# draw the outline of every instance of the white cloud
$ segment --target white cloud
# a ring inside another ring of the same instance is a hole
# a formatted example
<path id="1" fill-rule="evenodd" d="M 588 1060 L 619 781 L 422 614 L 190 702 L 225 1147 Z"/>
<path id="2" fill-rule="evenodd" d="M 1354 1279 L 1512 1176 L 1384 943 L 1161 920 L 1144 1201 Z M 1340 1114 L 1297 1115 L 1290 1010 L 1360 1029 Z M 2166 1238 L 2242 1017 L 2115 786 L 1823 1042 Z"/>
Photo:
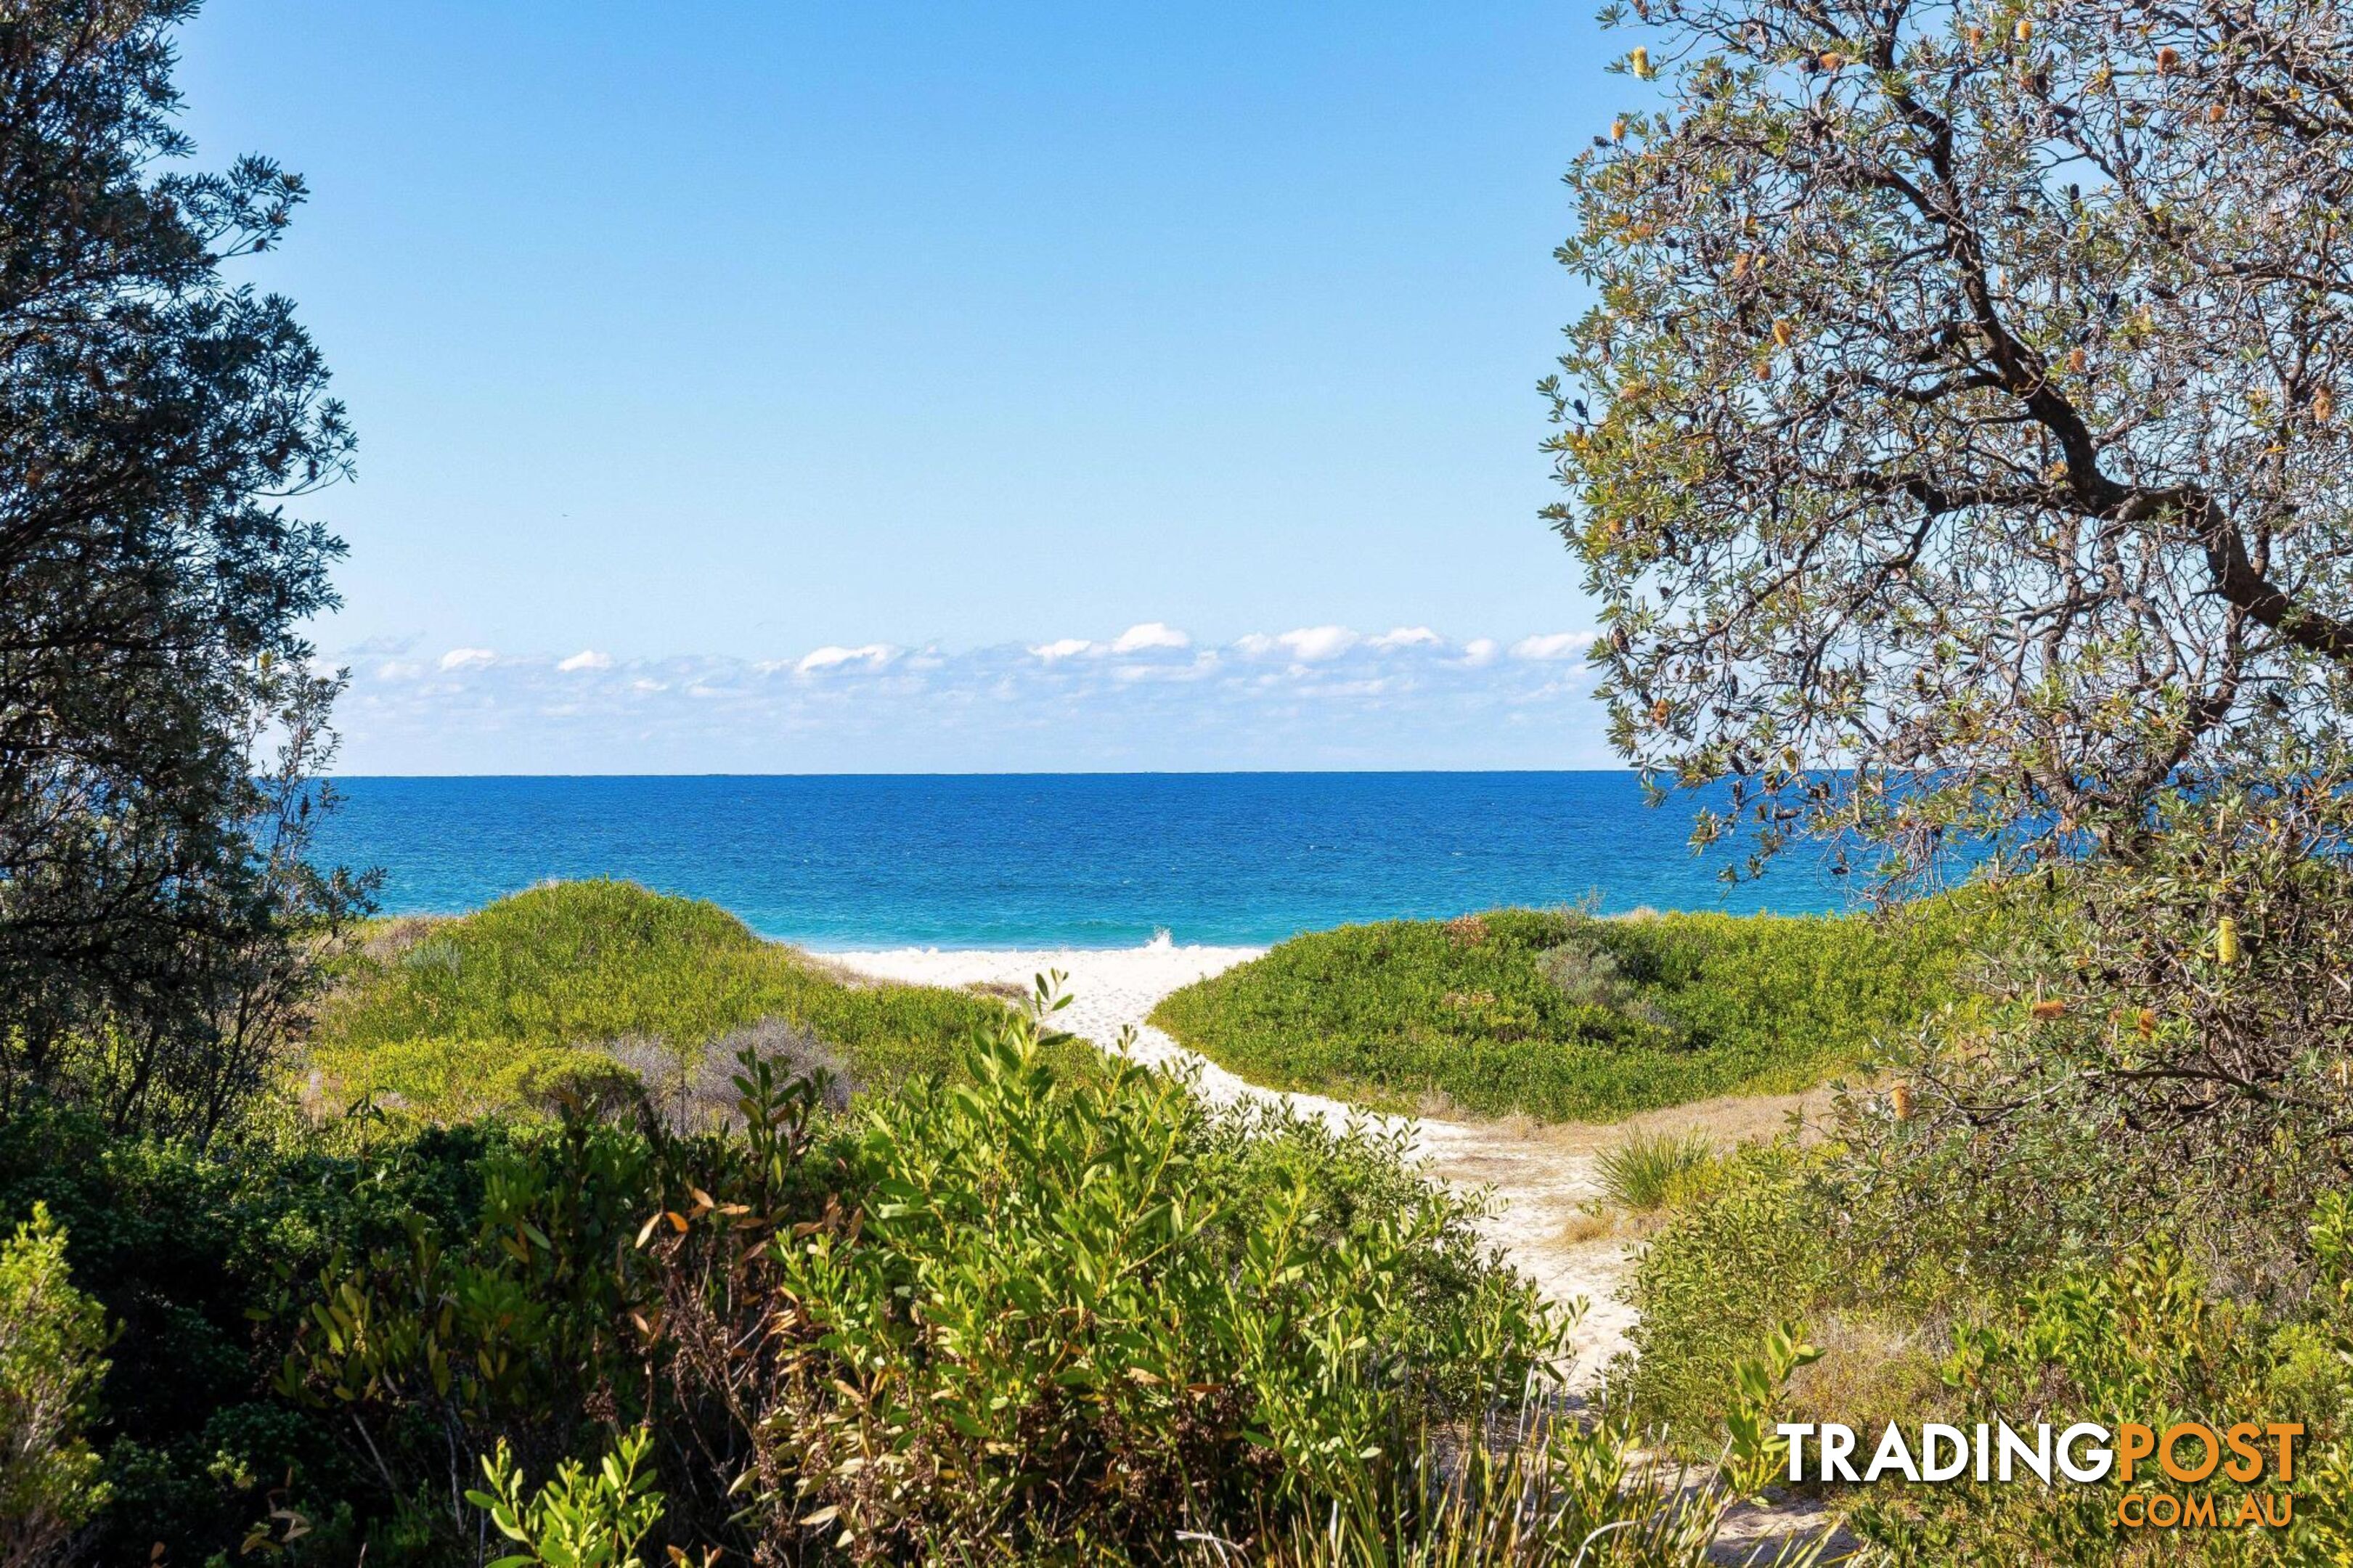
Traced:
<path id="1" fill-rule="evenodd" d="M 1152 649 L 1183 649 L 1190 647 L 1191 640 L 1187 634 L 1158 622 L 1133 625 L 1112 643 L 1111 651 L 1115 654 L 1125 654 Z"/>
<path id="2" fill-rule="evenodd" d="M 1134 624 L 1108 644 L 1078 637 L 1065 637 L 1029 647 L 1029 654 L 1050 664 L 1080 657 L 1120 656 L 1155 650 L 1180 650 L 1191 647 L 1191 638 L 1185 633 L 1160 622 Z"/>
<path id="3" fill-rule="evenodd" d="M 1528 636 L 1513 644 L 1510 652 L 1514 658 L 1531 660 L 1554 660 L 1579 656 L 1593 642 L 1595 634 L 1589 631 Z"/>
<path id="4" fill-rule="evenodd" d="M 1281 635 L 1276 640 L 1290 650 L 1294 658 L 1303 662 L 1315 662 L 1328 659 L 1346 651 L 1359 641 L 1358 634 L 1348 628 L 1335 625 L 1297 629 Z"/>
<path id="5" fill-rule="evenodd" d="M 774 661 L 690 653 L 656 658 L 581 655 L 493 656 L 489 649 L 452 649 L 451 673 L 435 674 L 440 655 L 381 653 L 358 660 L 351 702 L 353 772 L 642 771 L 650 766 L 730 771 L 864 771 L 871 767 L 967 770 L 1198 766 L 1613 765 L 1577 651 L 1588 645 L 1583 634 L 1525 632 L 1465 640 L 1412 623 L 1373 636 L 1320 624 L 1208 646 L 1166 623 L 1142 623 L 1117 636 L 946 648 L 932 643 L 832 645 Z"/>
<path id="6" fill-rule="evenodd" d="M 1216 671 L 1221 662 L 1215 652 L 1204 650 L 1188 661 L 1179 663 L 1163 662 L 1143 662 L 1117 666 L 1113 672 L 1116 680 L 1130 683 L 1142 681 L 1188 682 L 1203 679 Z"/>
<path id="7" fill-rule="evenodd" d="M 805 656 L 796 667 L 798 673 L 807 674 L 827 670 L 854 663 L 862 663 L 869 668 L 880 668 L 890 662 L 898 651 L 892 645 L 875 643 L 853 648 L 836 646 L 822 647 Z"/>
<path id="8" fill-rule="evenodd" d="M 484 667 L 492 663 L 496 657 L 494 651 L 487 648 L 458 647 L 447 651 L 438 661 L 440 669 L 447 671 Z"/>

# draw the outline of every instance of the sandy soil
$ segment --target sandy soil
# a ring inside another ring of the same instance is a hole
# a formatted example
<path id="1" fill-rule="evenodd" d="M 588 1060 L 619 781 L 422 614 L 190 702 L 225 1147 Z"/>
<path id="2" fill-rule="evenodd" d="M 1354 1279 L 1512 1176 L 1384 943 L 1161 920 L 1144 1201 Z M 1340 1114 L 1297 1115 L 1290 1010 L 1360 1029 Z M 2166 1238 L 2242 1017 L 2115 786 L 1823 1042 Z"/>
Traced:
<path id="1" fill-rule="evenodd" d="M 1486 1226 L 1491 1238 L 1556 1303 L 1585 1303 L 1571 1383 L 1588 1385 L 1620 1348 L 1634 1314 L 1618 1294 L 1626 1262 L 1626 1241 L 1614 1234 L 1579 1239 L 1573 1232 L 1595 1192 L 1594 1155 L 1623 1129 L 1538 1128 L 1524 1122 L 1474 1123 L 1424 1117 L 1412 1123 L 1415 1146 L 1435 1175 L 1463 1187 L 1488 1187 L 1499 1202 Z M 1187 1066 L 1198 1071 L 1200 1091 L 1217 1100 L 1264 1095 L 1341 1126 L 1367 1113 L 1328 1097 L 1260 1089 L 1191 1052 L 1144 1020 L 1160 999 L 1176 989 L 1260 955 L 1258 948 L 1178 946 L 1163 941 L 1134 950 L 1049 952 L 903 950 L 827 954 L 829 961 L 874 978 L 947 986 L 1022 986 L 1040 973 L 1060 970 L 1072 1001 L 1057 1017 L 1060 1026 L 1107 1048 L 1131 1026 L 1136 1030 L 1132 1055 L 1147 1063 Z M 1709 1108 L 1694 1107 L 1675 1113 L 1677 1121 L 1704 1121 Z M 1770 1114 L 1764 1101 L 1740 1101 L 1742 1115 Z"/>

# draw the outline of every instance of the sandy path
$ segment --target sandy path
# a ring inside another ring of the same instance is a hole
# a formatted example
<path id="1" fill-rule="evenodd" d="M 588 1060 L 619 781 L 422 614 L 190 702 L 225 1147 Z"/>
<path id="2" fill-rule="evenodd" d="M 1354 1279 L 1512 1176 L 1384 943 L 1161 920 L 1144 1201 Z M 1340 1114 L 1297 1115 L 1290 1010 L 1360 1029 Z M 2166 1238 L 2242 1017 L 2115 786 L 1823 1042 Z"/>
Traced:
<path id="1" fill-rule="evenodd" d="M 1413 1123 L 1414 1146 L 1436 1175 L 1461 1187 L 1490 1187 L 1500 1205 L 1484 1225 L 1488 1235 L 1549 1299 L 1565 1306 L 1581 1299 L 1587 1307 L 1577 1332 L 1572 1384 L 1588 1384 L 1620 1349 L 1635 1314 L 1617 1296 L 1625 1264 L 1623 1243 L 1610 1238 L 1570 1244 L 1563 1232 L 1595 1191 L 1593 1146 L 1561 1138 L 1559 1130 L 1533 1134 L 1510 1123 L 1472 1125 L 1423 1118 Z M 1010 984 L 1026 988 L 1039 973 L 1063 971 L 1071 1002 L 1057 1017 L 1058 1025 L 1108 1049 L 1125 1026 L 1134 1026 L 1134 1058 L 1152 1065 L 1189 1065 L 1198 1071 L 1200 1092 L 1220 1102 L 1251 1095 L 1275 1099 L 1340 1126 L 1366 1113 L 1328 1097 L 1259 1089 L 1144 1022 L 1158 1000 L 1178 988 L 1261 955 L 1262 948 L 1176 946 L 1163 940 L 1142 948 L 1107 951 L 950 951 L 914 949 L 824 954 L 827 960 L 876 978 L 934 985 Z"/>

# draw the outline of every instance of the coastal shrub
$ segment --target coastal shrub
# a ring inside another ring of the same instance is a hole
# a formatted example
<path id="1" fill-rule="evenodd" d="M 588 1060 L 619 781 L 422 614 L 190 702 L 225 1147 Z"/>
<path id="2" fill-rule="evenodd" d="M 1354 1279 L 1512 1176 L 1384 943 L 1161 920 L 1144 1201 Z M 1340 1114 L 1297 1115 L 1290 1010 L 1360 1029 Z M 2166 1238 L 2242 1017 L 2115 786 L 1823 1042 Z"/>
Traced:
<path id="1" fill-rule="evenodd" d="M 1484 1257 L 1464 1203 L 1404 1171 L 1401 1146 L 1254 1114 L 1241 1126 L 1203 1108 L 1178 1079 L 1123 1066 L 1101 1082 L 1058 1072 L 1037 1017 L 1007 1014 L 971 1047 L 961 1079 L 923 1079 L 870 1107 L 843 1162 L 866 1202 L 740 1259 L 741 1282 L 717 1294 L 696 1274 L 669 1313 L 684 1335 L 700 1301 L 785 1302 L 765 1336 L 744 1321 L 705 1325 L 696 1363 L 753 1445 L 766 1538 L 814 1533 L 859 1557 L 910 1561 L 1175 1555 L 1182 1530 L 1229 1537 L 1328 1500 L 1367 1467 L 1405 1461 L 1407 1432 L 1518 1394 L 1559 1333 L 1528 1286 Z M 656 1235 L 657 1254 L 686 1253 L 698 1233 L 732 1223 L 715 1210 L 684 1232 Z"/>
<path id="2" fill-rule="evenodd" d="M 702 1131 L 738 1121 L 741 1093 L 735 1082 L 744 1055 L 769 1064 L 780 1078 L 810 1079 L 830 1110 L 844 1111 L 857 1085 L 830 1047 L 811 1033 L 781 1018 L 768 1017 L 737 1028 L 704 1047 L 678 1047 L 656 1038 L 627 1038 L 605 1047 L 611 1059 L 631 1073 L 649 1102 L 675 1132 Z"/>
<path id="3" fill-rule="evenodd" d="M 323 1565 L 353 1563 L 367 1539 L 370 1563 L 429 1561 L 397 1554 L 398 1525 L 344 1412 L 289 1406 L 267 1387 L 307 1297 L 302 1285 L 339 1248 L 364 1249 L 404 1242 L 412 1225 L 457 1226 L 480 1200 L 479 1161 L 508 1135 L 498 1128 L 430 1129 L 411 1136 L 375 1139 L 364 1153 L 246 1141 L 198 1150 L 185 1142 L 114 1135 L 100 1120 L 74 1109 L 37 1109 L 0 1121 L 0 1226 L 22 1222 L 42 1205 L 58 1225 L 74 1283 L 117 1326 L 89 1436 L 109 1497 L 90 1524 L 88 1562 L 145 1562 L 159 1542 L 168 1562 L 203 1563 L 215 1553 L 234 1553 L 259 1520 L 285 1506 L 308 1521 L 290 1560 Z"/>
<path id="4" fill-rule="evenodd" d="M 641 1087 L 640 1076 L 627 1060 L 605 1052 L 569 1046 L 522 1046 L 512 1041 L 434 1037 L 385 1043 L 349 1055 L 337 1077 L 338 1097 L 391 1110 L 414 1109 L 452 1121 L 517 1110 L 550 1111 L 568 1096 L 596 1103 L 624 1103 Z"/>
<path id="5" fill-rule="evenodd" d="M 1782 1146 L 1744 1152 L 1730 1170 L 1723 1190 L 1679 1213 L 1636 1257 L 1627 1291 L 1641 1318 L 1628 1331 L 1629 1351 L 1609 1369 L 1614 1396 L 1646 1426 L 1664 1427 L 1677 1447 L 1694 1452 L 1711 1447 L 1736 1395 L 1736 1368 L 1783 1321 L 1806 1321 L 1821 1310 L 1839 1274 L 1840 1255 L 1806 1173 L 1813 1155 Z"/>
<path id="6" fill-rule="evenodd" d="M 1678 914 L 1605 921 L 1579 913 L 1505 910 L 1455 922 L 1389 921 L 1300 936 L 1250 963 L 1178 991 L 1160 1004 L 1152 1020 L 1193 1048 L 1255 1083 L 1344 1096 L 1385 1110 L 1416 1111 L 1433 1097 L 1472 1114 L 1602 1120 L 1715 1095 L 1802 1089 L 1856 1062 L 1951 999 L 1973 910 L 1944 900 L 1877 919 Z"/>
<path id="7" fill-rule="evenodd" d="M 1957 1327 L 1940 1371 L 1950 1394 L 1949 1421 L 2147 1423 L 2160 1431 L 2179 1421 L 2224 1427 L 2242 1420 L 2301 1422 L 2295 1479 L 2284 1487 L 2274 1471 L 2248 1486 L 2222 1470 L 2187 1487 L 2147 1460 L 2135 1468 L 2131 1491 L 2210 1498 L 2225 1525 L 2236 1519 L 2250 1493 L 2292 1494 L 2295 1528 L 2127 1531 L 2116 1522 L 2125 1484 L 2115 1471 L 2097 1484 L 2051 1487 L 1979 1482 L 1968 1474 L 1938 1485 L 1884 1483 L 1855 1495 L 1849 1525 L 1893 1566 L 1983 1562 L 2087 1563 L 2117 1560 L 2258 1564 L 2343 1563 L 2353 1549 L 2352 1470 L 2345 1442 L 2348 1379 L 2340 1246 L 2334 1250 L 2325 1288 L 2295 1313 L 2274 1316 L 2214 1293 L 2211 1283 L 2164 1240 L 2153 1240 L 2097 1267 L 2058 1268 L 2047 1281 Z"/>
<path id="8" fill-rule="evenodd" d="M 1543 977 L 1572 1001 L 1598 1006 L 1654 1025 L 1666 1025 L 1670 1020 L 1644 995 L 1638 977 L 1626 972 L 1619 955 L 1601 944 L 1590 928 L 1569 932 L 1557 946 L 1543 950 L 1536 955 L 1536 965 Z M 1655 980 L 1655 973 L 1641 977 Z"/>
<path id="9" fill-rule="evenodd" d="M 2010 876 L 2002 886 L 2010 940 L 1984 964 L 1985 1001 L 1972 1015 L 1942 1020 L 1891 1052 L 1888 1079 L 1906 1085 L 1909 1114 L 1898 1119 L 1885 1094 L 1856 1105 L 1850 1137 L 1870 1152 L 1855 1180 L 1876 1179 L 1911 1216 L 1977 1232 L 1969 1249 L 1983 1266 L 2029 1270 L 2055 1258 L 2097 1268 L 2154 1230 L 2164 1230 L 2226 1295 L 2286 1300 L 2305 1290 L 2313 1265 L 2299 1222 L 2321 1194 L 2353 1183 L 2353 1010 L 2343 956 L 2353 944 L 2353 864 L 2300 849 L 2350 807 L 2333 804 L 2321 820 L 2282 820 L 2293 805 L 2220 791 L 2165 812 L 2146 853 L 2133 861 Z"/>
<path id="10" fill-rule="evenodd" d="M 367 1096 L 396 1095 L 411 1110 L 448 1119 L 544 1101 L 560 1089 L 597 1090 L 605 1070 L 580 1053 L 623 1054 L 655 1047 L 674 1054 L 690 1076 L 707 1058 L 721 1081 L 733 1070 L 729 1035 L 771 1023 L 820 1050 L 858 1082 L 889 1083 L 949 1061 L 955 1044 L 1001 1007 L 990 1000 L 947 989 L 860 983 L 787 946 L 761 940 L 733 917 L 708 902 L 658 895 L 628 882 L 596 880 L 538 886 L 459 919 L 384 921 L 347 969 L 315 1027 L 311 1054 L 317 1092 L 332 1110 Z M 1076 1045 L 1060 1047 L 1074 1068 L 1088 1053 Z"/>
<path id="11" fill-rule="evenodd" d="M 733 1442 L 728 1412 L 676 1395 L 682 1373 L 668 1316 L 691 1318 L 714 1309 L 671 1289 L 686 1274 L 675 1247 L 667 1277 L 646 1248 L 652 1232 L 684 1235 L 704 1215 L 758 1216 L 755 1225 L 717 1233 L 740 1248 L 856 1200 L 838 1157 L 808 1158 L 824 1130 L 818 1088 L 748 1054 L 739 1064 L 738 1130 L 677 1140 L 653 1114 L 622 1125 L 573 1103 L 554 1124 L 524 1128 L 485 1152 L 474 1168 L 480 1197 L 469 1215 L 412 1225 L 396 1243 L 339 1250 L 290 1293 L 299 1308 L 271 1391 L 290 1407 L 334 1413 L 375 1471 L 359 1495 L 376 1512 L 405 1520 L 420 1536 L 419 1563 L 462 1552 L 487 1507 L 545 1551 L 575 1535 L 617 1546 L 635 1521 L 631 1545 L 660 1519 L 666 1545 L 745 1544 L 731 1521 L 737 1469 L 719 1458 Z M 496 1502 L 473 1502 L 442 1481 L 475 1469 L 487 1455 Z M 594 1476 L 573 1466 L 574 1456 L 610 1449 L 614 1457 Z M 627 1435 L 650 1426 L 665 1439 L 652 1453 Z M 604 1474 L 618 1464 L 628 1484 L 615 1494 Z M 548 1479 L 526 1500 L 525 1478 Z"/>
<path id="12" fill-rule="evenodd" d="M 530 1496 L 511 1452 L 502 1445 L 482 1462 L 489 1490 L 469 1489 L 467 1500 L 490 1514 L 493 1528 L 525 1550 L 497 1560 L 491 1568 L 645 1568 L 637 1549 L 661 1517 L 662 1500 L 645 1464 L 653 1436 L 649 1429 L 624 1434 L 594 1472 L 576 1461 L 565 1460 L 554 1479 Z"/>
<path id="13" fill-rule="evenodd" d="M 0 1248 L 0 1568 L 34 1568 L 59 1558 L 107 1497 L 98 1458 L 84 1435 L 104 1373 L 108 1335 L 101 1308 L 73 1287 L 65 1259 L 63 1233 L 39 1205 Z"/>

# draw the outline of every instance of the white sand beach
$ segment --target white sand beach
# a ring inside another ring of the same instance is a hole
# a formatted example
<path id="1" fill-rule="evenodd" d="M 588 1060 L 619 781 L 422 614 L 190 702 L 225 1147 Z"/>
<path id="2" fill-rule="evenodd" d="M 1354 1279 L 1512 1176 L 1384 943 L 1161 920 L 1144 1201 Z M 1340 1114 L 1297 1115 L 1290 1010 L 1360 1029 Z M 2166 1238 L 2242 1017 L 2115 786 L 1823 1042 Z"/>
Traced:
<path id="1" fill-rule="evenodd" d="M 1415 1147 L 1434 1175 L 1463 1188 L 1489 1187 L 1499 1204 L 1484 1227 L 1491 1239 L 1556 1303 L 1586 1302 L 1571 1383 L 1588 1384 L 1620 1348 L 1634 1315 L 1617 1292 L 1625 1265 L 1625 1245 L 1613 1238 L 1571 1242 L 1568 1228 L 1595 1193 L 1593 1141 L 1511 1121 L 1473 1124 L 1423 1118 L 1413 1123 Z M 1118 950 L 897 950 L 827 953 L 825 959 L 873 978 L 945 986 L 1029 984 L 1036 975 L 1060 970 L 1071 1003 L 1057 1016 L 1060 1026 L 1109 1048 L 1127 1026 L 1135 1028 L 1132 1055 L 1147 1064 L 1191 1066 L 1203 1093 L 1219 1101 L 1261 1094 L 1340 1125 L 1366 1113 L 1327 1097 L 1261 1089 L 1190 1051 L 1145 1020 L 1160 999 L 1178 988 L 1261 955 L 1263 948 L 1180 946 L 1162 938 L 1142 947 Z"/>

